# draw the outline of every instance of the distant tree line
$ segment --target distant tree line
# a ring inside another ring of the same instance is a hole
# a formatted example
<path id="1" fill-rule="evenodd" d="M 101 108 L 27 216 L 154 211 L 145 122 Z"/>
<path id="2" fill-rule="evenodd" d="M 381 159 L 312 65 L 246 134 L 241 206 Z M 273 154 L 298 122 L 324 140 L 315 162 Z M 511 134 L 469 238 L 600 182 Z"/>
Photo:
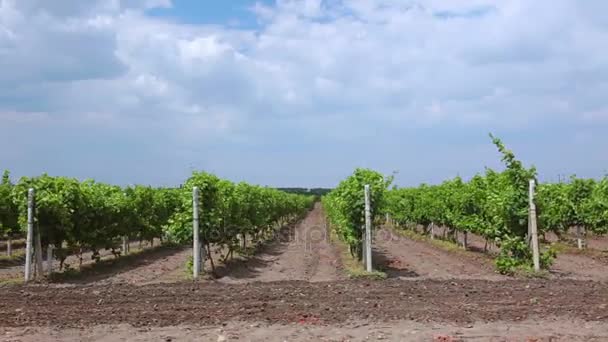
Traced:
<path id="1" fill-rule="evenodd" d="M 288 187 L 286 188 L 276 188 L 279 190 L 289 193 L 299 194 L 312 195 L 319 196 L 323 196 L 330 192 L 333 189 L 327 188 L 306 188 L 292 187 Z"/>

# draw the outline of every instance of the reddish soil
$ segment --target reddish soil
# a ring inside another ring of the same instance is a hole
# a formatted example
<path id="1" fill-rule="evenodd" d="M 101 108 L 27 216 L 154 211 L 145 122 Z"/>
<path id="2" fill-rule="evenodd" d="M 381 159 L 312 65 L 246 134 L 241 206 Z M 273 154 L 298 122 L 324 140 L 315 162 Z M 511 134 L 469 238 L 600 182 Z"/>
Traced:
<path id="1" fill-rule="evenodd" d="M 311 212 L 301 221 L 284 229 L 274 240 L 264 246 L 261 251 L 252 257 L 244 259 L 238 259 L 219 268 L 217 272 L 221 282 L 229 283 L 260 282 L 292 280 L 304 280 L 313 282 L 338 280 L 346 278 L 341 269 L 340 253 L 329 241 L 328 229 L 321 204 L 317 203 Z"/>
<path id="2" fill-rule="evenodd" d="M 184 247 L 162 246 L 147 249 L 137 254 L 130 255 L 116 260 L 108 260 L 99 264 L 84 268 L 77 276 L 59 277 L 55 282 L 67 284 L 90 284 L 99 285 L 122 284 L 142 285 L 160 283 L 168 283 L 180 281 L 186 279 L 186 262 L 191 254 L 191 247 Z"/>
<path id="3" fill-rule="evenodd" d="M 173 326 L 183 324 L 219 324 L 229 321 L 316 324 L 331 324 L 362 320 L 370 322 L 386 322 L 402 320 L 421 322 L 443 322 L 462 323 L 508 321 L 563 316 L 589 321 L 608 322 L 608 287 L 602 283 L 568 280 L 533 281 L 515 280 L 500 281 L 468 280 L 436 280 L 404 281 L 394 279 L 382 281 L 355 281 L 321 282 L 289 281 L 248 284 L 228 284 L 215 282 L 160 284 L 142 286 L 120 285 L 73 287 L 39 286 L 15 286 L 4 288 L 0 295 L 0 326 L 5 327 L 54 325 L 58 326 L 85 327 L 90 325 L 127 323 L 136 326 Z"/>
<path id="4" fill-rule="evenodd" d="M 427 241 L 413 241 L 406 238 L 397 237 L 398 246 L 390 249 L 397 259 L 404 263 L 405 267 L 417 268 L 431 267 L 431 270 L 422 270 L 421 274 L 428 275 L 433 278 L 468 278 L 493 279 L 493 276 L 489 278 L 483 276 L 483 273 L 479 273 L 479 269 L 488 270 L 488 266 L 495 268 L 491 260 L 491 255 L 499 252 L 498 248 L 491 244 L 488 245 L 488 251 L 484 253 L 485 247 L 485 241 L 482 237 L 469 233 L 467 238 L 468 246 L 468 251 L 449 251 L 433 246 Z M 562 278 L 582 280 L 608 281 L 608 254 L 594 249 L 588 249 L 580 251 L 573 247 L 559 252 L 550 270 L 551 278 Z M 444 229 L 440 227 L 435 227 L 435 234 L 438 238 L 443 237 Z M 423 249 L 415 253 L 415 264 L 409 262 L 413 256 L 410 252 L 419 248 Z M 548 241 L 557 241 L 556 236 L 547 233 Z M 462 244 L 463 234 L 457 234 L 457 243 Z M 428 255 L 436 255 L 432 258 L 428 258 Z M 470 269 L 478 264 L 477 269 Z"/>
<path id="5" fill-rule="evenodd" d="M 499 280 L 506 278 L 495 272 L 495 267 L 490 257 L 484 254 L 460 250 L 454 245 L 454 250 L 450 251 L 434 246 L 428 242 L 411 239 L 395 232 L 390 229 L 382 229 L 377 231 L 374 242 L 374 257 L 377 267 L 386 271 L 389 277 L 396 277 L 404 279 L 428 278 L 441 279 L 476 279 Z"/>

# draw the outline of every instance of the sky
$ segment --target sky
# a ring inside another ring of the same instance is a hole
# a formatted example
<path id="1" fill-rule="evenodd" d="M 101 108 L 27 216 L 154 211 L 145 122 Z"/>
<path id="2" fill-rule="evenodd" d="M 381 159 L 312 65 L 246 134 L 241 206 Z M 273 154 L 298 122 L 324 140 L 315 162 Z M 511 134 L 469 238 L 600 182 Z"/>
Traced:
<path id="1" fill-rule="evenodd" d="M 528 165 L 536 165 L 542 180 L 555 181 L 562 176 L 600 177 L 608 171 L 608 2 L 567 0 L 375 0 L 234 0 L 230 1 L 194 0 L 0 0 L 0 169 L 10 169 L 14 177 L 47 174 L 93 179 L 114 184 L 178 185 L 194 170 L 205 170 L 232 180 L 275 186 L 332 187 L 358 167 L 373 168 L 385 174 L 396 172 L 396 183 L 404 186 L 438 182 L 457 175 L 469 177 L 487 167 L 500 168 L 500 157 L 487 134 L 494 133 Z"/>

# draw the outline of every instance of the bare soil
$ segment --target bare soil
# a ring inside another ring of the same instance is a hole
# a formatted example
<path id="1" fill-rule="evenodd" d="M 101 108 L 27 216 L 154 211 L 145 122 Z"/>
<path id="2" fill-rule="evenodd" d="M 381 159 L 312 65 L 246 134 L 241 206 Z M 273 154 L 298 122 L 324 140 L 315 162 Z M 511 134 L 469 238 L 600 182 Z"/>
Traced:
<path id="1" fill-rule="evenodd" d="M 423 249 L 415 254 L 415 264 L 411 265 L 412 269 L 431 263 L 431 270 L 424 270 L 420 273 L 434 278 L 462 278 L 499 279 L 494 276 L 488 278 L 483 276 L 483 272 L 479 273 L 479 269 L 490 270 L 495 267 L 490 257 L 499 252 L 499 248 L 491 244 L 486 245 L 482 237 L 469 233 L 467 240 L 468 251 L 458 251 L 455 243 L 453 250 L 449 251 L 433 246 L 427 241 L 415 241 L 397 237 L 398 246 L 390 249 L 398 260 L 405 260 L 406 265 L 413 256 L 410 251 L 415 251 L 418 247 Z M 608 253 L 590 248 L 579 252 L 576 248 L 568 248 L 559 252 L 549 272 L 551 278 L 559 278 L 585 280 L 608 281 Z M 443 237 L 444 227 L 435 227 L 435 234 L 437 238 Z M 456 243 L 460 245 L 463 240 L 463 234 L 458 234 Z M 554 242 L 558 239 L 551 234 L 547 234 L 549 242 Z M 386 239 L 378 239 L 378 241 L 386 241 Z M 435 255 L 429 259 L 428 255 Z"/>
<path id="2" fill-rule="evenodd" d="M 126 256 L 119 259 L 102 261 L 100 264 L 90 265 L 92 267 L 85 267 L 77 276 L 60 277 L 54 280 L 55 283 L 72 284 L 84 284 L 99 285 L 122 284 L 142 285 L 160 283 L 168 283 L 180 281 L 187 278 L 186 269 L 186 262 L 191 254 L 191 247 L 161 246 L 152 248 L 149 248 L 139 253 Z"/>
<path id="3" fill-rule="evenodd" d="M 328 229 L 325 219 L 323 210 L 320 203 L 316 203 L 314 207 L 303 220 L 282 230 L 280 234 L 272 241 L 264 246 L 261 251 L 254 256 L 247 258 L 239 258 L 218 268 L 217 272 L 221 282 L 230 283 L 259 282 L 301 280 L 313 282 L 345 279 L 339 252 L 334 245 L 330 244 Z"/>
<path id="4" fill-rule="evenodd" d="M 574 341 L 608 341 L 608 330 L 602 322 L 587 322 L 575 319 L 561 318 L 545 318 L 515 322 L 504 322 L 463 324 L 421 323 L 409 321 L 403 321 L 379 323 L 371 323 L 360 321 L 330 326 L 303 324 L 271 324 L 263 322 L 227 322 L 219 326 L 184 325 L 168 327 L 133 327 L 129 325 L 100 325 L 82 329 L 49 327 L 21 328 L 7 328 L 4 332 L 0 329 L 6 341 L 34 342 L 41 341 L 134 341 L 268 341 L 273 342 L 296 341 L 306 342 L 313 341 L 425 341 L 528 341 L 533 342 Z"/>
<path id="5" fill-rule="evenodd" d="M 23 278 L 24 273 L 25 257 L 24 255 L 0 262 L 0 281 L 6 280 L 19 279 Z M 71 255 L 66 258 L 65 265 L 69 268 L 76 269 L 80 269 L 80 261 L 78 255 Z M 140 247 L 140 243 L 134 241 L 129 244 L 132 252 L 140 251 L 151 247 L 149 241 L 144 241 Z M 89 266 L 95 262 L 92 258 L 92 252 L 84 252 L 82 266 Z M 110 250 L 102 249 L 100 252 L 100 259 L 104 261 L 115 259 Z M 59 264 L 58 260 L 53 260 L 53 269 L 58 273 Z M 43 256 L 44 262 L 44 266 L 46 269 L 46 252 Z M 154 243 L 157 247 L 160 243 L 160 240 L 155 239 Z M 19 251 L 15 249 L 13 252 L 17 253 Z"/>
<path id="6" fill-rule="evenodd" d="M 498 281 L 476 280 L 433 280 L 403 281 L 393 279 L 382 281 L 356 281 L 320 282 L 292 281 L 228 284 L 217 282 L 189 282 L 135 286 L 127 284 L 99 286 L 59 287 L 51 285 L 41 286 L 13 286 L 4 288 L 0 295 L 0 327 L 46 326 L 77 327 L 105 324 L 130 324 L 134 326 L 173 326 L 186 324 L 207 325 L 219 325 L 229 321 L 313 324 L 329 325 L 354 321 L 381 322 L 407 321 L 470 324 L 477 322 L 517 321 L 565 316 L 590 322 L 608 322 L 608 287 L 604 283 L 570 280 L 512 280 Z"/>
<path id="7" fill-rule="evenodd" d="M 475 279 L 498 280 L 506 279 L 506 277 L 496 273 L 494 265 L 489 255 L 461 250 L 456 246 L 450 251 L 432 245 L 426 241 L 411 239 L 390 229 L 381 229 L 376 232 L 373 255 L 376 261 L 377 267 L 386 271 L 389 277 L 395 277 L 403 279 Z"/>

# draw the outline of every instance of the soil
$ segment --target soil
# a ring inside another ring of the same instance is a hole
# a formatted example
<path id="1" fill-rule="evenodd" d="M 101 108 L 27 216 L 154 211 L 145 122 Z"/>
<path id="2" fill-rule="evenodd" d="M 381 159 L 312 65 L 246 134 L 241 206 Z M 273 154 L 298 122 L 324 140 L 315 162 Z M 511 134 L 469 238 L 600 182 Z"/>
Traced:
<path id="1" fill-rule="evenodd" d="M 564 274 L 548 279 L 510 278 L 496 274 L 490 256 L 479 252 L 441 248 L 431 243 L 392 234 L 387 230 L 379 230 L 375 238 L 374 257 L 377 267 L 386 271 L 390 279 L 376 281 L 347 279 L 343 270 L 339 251 L 329 241 L 322 208 L 317 204 L 304 220 L 285 228 L 277 239 L 267 244 L 257 255 L 218 265 L 218 279 L 205 279 L 196 282 L 185 280 L 185 264 L 191 253 L 190 247 L 155 248 L 83 274 L 80 278 L 53 284 L 12 285 L 0 288 L 0 336 L 7 341 L 116 341 L 196 341 L 200 340 L 299 341 L 323 340 L 340 341 L 387 340 L 400 341 L 502 341 L 511 340 L 534 341 L 608 341 L 608 285 L 599 274 L 582 277 Z M 572 263 L 564 269 L 584 268 L 587 259 L 578 260 L 567 254 L 564 259 Z"/>
<path id="2" fill-rule="evenodd" d="M 258 322 L 248 323 L 231 321 L 219 326 L 184 325 L 169 327 L 141 327 L 137 328 L 127 325 L 101 325 L 82 329 L 49 327 L 35 328 L 8 328 L 4 333 L 5 341 L 35 342 L 40 341 L 158 341 L 237 341 L 235 340 L 280 342 L 289 341 L 303 342 L 316 341 L 425 341 L 527 341 L 532 342 L 575 341 L 608 341 L 608 330 L 602 322 L 587 322 L 575 319 L 559 318 L 515 322 L 506 322 L 463 324 L 420 323 L 409 321 L 374 323 L 359 321 L 331 326 L 295 324 L 287 325 Z"/>
<path id="3" fill-rule="evenodd" d="M 485 247 L 485 240 L 480 236 L 469 233 L 467 238 L 468 246 L 468 251 L 449 251 L 433 246 L 427 241 L 416 241 L 398 236 L 387 246 L 392 254 L 412 269 L 411 276 L 421 275 L 433 278 L 465 278 L 488 279 L 500 279 L 501 277 L 495 274 L 489 278 L 484 276 L 493 271 L 494 265 L 490 256 L 499 252 L 498 248 L 490 244 L 488 246 L 488 251 L 484 253 Z M 598 250 L 590 249 L 579 251 L 574 248 L 569 248 L 557 253 L 557 257 L 550 269 L 550 277 L 554 279 L 562 278 L 569 279 L 585 280 L 608 281 L 608 254 Z M 444 229 L 440 227 L 435 227 L 435 234 L 438 238 L 443 236 Z M 383 251 L 387 250 L 386 243 L 380 243 L 388 239 L 377 239 L 376 244 L 383 247 Z M 458 245 L 462 243 L 463 235 L 458 233 L 457 240 Z M 548 234 L 548 241 L 557 241 L 557 238 L 552 235 Z M 414 263 L 408 263 L 413 257 Z M 416 270 L 422 268 L 421 274 Z M 430 268 L 424 269 L 427 263 Z M 599 241 L 595 237 L 593 241 Z M 416 252 L 417 248 L 422 250 Z M 455 244 L 454 249 L 458 249 Z M 393 232 L 392 237 L 396 236 Z"/>
<path id="4" fill-rule="evenodd" d="M 448 251 L 434 246 L 425 241 L 414 240 L 394 232 L 390 229 L 379 229 L 375 235 L 373 257 L 378 268 L 385 270 L 389 277 L 395 277 L 403 279 L 426 279 L 430 278 L 437 279 L 476 279 L 499 280 L 506 279 L 506 277 L 496 273 L 494 264 L 488 255 L 460 250 L 455 245 L 453 251 Z"/>
<path id="5" fill-rule="evenodd" d="M 391 279 L 382 281 L 353 280 L 333 282 L 286 281 L 231 284 L 216 282 L 188 282 L 139 286 L 124 284 L 100 286 L 60 287 L 51 285 L 41 286 L 13 286 L 4 288 L 0 295 L 0 327 L 46 326 L 81 327 L 103 324 L 130 324 L 134 326 L 173 326 L 185 324 L 217 325 L 230 321 L 317 324 L 327 325 L 362 320 L 369 322 L 387 322 L 403 320 L 420 322 L 457 323 L 512 321 L 560 316 L 587 321 L 608 322 L 608 287 L 604 283 L 570 280 L 507 280 L 503 281 L 471 280 L 431 280 L 405 281 Z"/>
<path id="6" fill-rule="evenodd" d="M 320 203 L 316 203 L 314 207 L 303 220 L 294 225 L 288 226 L 271 242 L 265 245 L 259 253 L 252 257 L 244 259 L 238 259 L 218 268 L 217 272 L 221 282 L 230 283 L 259 282 L 301 280 L 313 282 L 345 279 L 339 252 L 335 246 L 330 243 L 328 229 L 323 210 Z"/>
<path id="7" fill-rule="evenodd" d="M 596 235 L 592 233 L 589 233 L 583 236 L 583 240 L 587 247 L 594 250 L 603 251 L 608 251 L 608 236 Z M 572 246 L 576 247 L 577 242 L 577 238 L 576 229 L 572 228 L 566 233 L 562 237 L 569 241 Z M 559 241 L 558 236 L 550 232 L 544 235 L 549 242 L 555 242 Z"/>
<path id="8" fill-rule="evenodd" d="M 144 285 L 148 284 L 177 282 L 187 278 L 186 269 L 186 262 L 191 253 L 191 247 L 177 247 L 170 246 L 166 247 L 156 247 L 147 249 L 135 255 L 124 257 L 117 260 L 113 260 L 107 264 L 95 265 L 85 270 L 77 276 L 73 277 L 60 278 L 55 282 L 60 282 L 64 284 L 93 284 L 98 285 L 121 284 Z"/>
<path id="9" fill-rule="evenodd" d="M 25 260 L 25 256 L 23 255 L 18 257 L 0 262 L 0 281 L 6 280 L 19 279 L 23 278 Z M 80 262 L 78 255 L 71 255 L 66 258 L 65 265 L 73 269 L 79 269 Z M 94 261 L 91 257 L 93 252 L 83 252 L 83 261 L 82 266 L 93 265 Z M 110 250 L 102 249 L 100 253 L 101 260 L 105 261 L 115 259 Z M 132 252 L 140 250 L 140 243 L 134 241 L 129 244 Z M 150 248 L 150 245 L 148 241 L 144 241 L 141 245 L 142 249 Z M 53 267 L 57 272 L 60 264 L 57 260 L 53 260 Z M 46 269 L 46 253 L 43 254 L 44 266 Z M 155 238 L 154 245 L 158 246 L 161 241 Z M 12 251 L 17 253 L 17 250 Z"/>

